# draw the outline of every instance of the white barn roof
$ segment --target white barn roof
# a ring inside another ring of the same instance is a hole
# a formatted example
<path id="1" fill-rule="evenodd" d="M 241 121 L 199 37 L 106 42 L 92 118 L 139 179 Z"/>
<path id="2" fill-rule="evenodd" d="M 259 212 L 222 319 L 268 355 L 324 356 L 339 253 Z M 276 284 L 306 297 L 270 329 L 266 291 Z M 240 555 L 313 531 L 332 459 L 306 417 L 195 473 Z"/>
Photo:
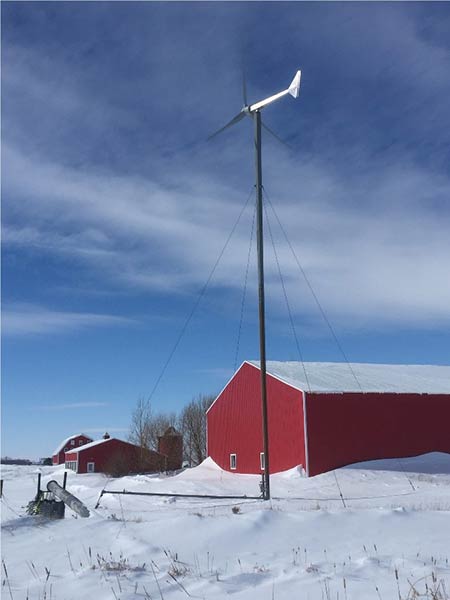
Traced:
<path id="1" fill-rule="evenodd" d="M 303 391 L 328 392 L 357 392 L 361 391 L 352 373 L 352 369 L 364 392 L 426 393 L 431 394 L 450 394 L 450 366 L 422 365 L 404 365 L 351 363 L 351 370 L 347 363 L 289 362 L 267 361 L 267 373 Z M 248 361 L 254 366 L 259 367 L 259 361 Z M 305 376 L 305 370 L 307 376 L 308 382 Z"/>
<path id="2" fill-rule="evenodd" d="M 72 435 L 64 440 L 64 441 L 60 443 L 56 450 L 55 449 L 52 455 L 53 456 L 59 454 L 60 450 L 61 452 L 65 446 L 69 445 L 70 440 L 82 436 L 88 439 L 92 439 L 91 438 L 83 433 L 80 433 Z"/>

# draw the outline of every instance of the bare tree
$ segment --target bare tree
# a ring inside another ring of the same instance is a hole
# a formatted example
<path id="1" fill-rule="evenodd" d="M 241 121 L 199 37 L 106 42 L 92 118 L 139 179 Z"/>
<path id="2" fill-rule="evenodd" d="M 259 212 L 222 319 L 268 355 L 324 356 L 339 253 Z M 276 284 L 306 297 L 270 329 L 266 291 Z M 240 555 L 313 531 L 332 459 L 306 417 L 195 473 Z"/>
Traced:
<path id="1" fill-rule="evenodd" d="M 129 441 L 143 448 L 148 449 L 150 448 L 150 442 L 149 425 L 152 419 L 152 410 L 149 401 L 140 396 L 132 415 L 129 437 Z"/>
<path id="2" fill-rule="evenodd" d="M 206 411 L 215 399 L 213 395 L 200 395 L 195 398 L 182 410 L 179 421 L 179 426 L 183 436 L 185 461 L 186 459 L 191 466 L 201 463 L 206 457 Z"/>
<path id="3" fill-rule="evenodd" d="M 171 426 L 176 426 L 178 416 L 174 413 L 154 413 L 149 401 L 141 397 L 138 400 L 132 415 L 129 437 L 129 441 L 146 450 L 158 450 L 158 437 L 162 435 Z"/>
<path id="4" fill-rule="evenodd" d="M 158 450 L 158 438 L 163 435 L 169 427 L 179 428 L 183 436 L 183 450 L 184 458 L 191 466 L 201 463 L 206 457 L 206 411 L 214 400 L 214 396 L 208 395 L 199 395 L 190 402 L 181 412 L 179 417 L 174 413 L 154 413 L 149 401 L 143 398 L 139 398 L 132 415 L 129 437 L 130 441 L 141 448 L 143 458 L 146 450 Z"/>

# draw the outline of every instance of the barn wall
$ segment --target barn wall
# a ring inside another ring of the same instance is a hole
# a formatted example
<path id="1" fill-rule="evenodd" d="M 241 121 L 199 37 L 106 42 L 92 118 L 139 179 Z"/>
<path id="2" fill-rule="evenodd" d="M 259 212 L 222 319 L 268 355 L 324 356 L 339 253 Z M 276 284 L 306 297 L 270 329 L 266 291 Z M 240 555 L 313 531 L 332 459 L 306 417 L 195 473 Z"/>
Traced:
<path id="1" fill-rule="evenodd" d="M 72 452 L 68 452 L 66 453 L 65 454 L 65 458 L 64 462 L 66 463 L 70 461 L 78 461 L 78 453 Z"/>
<path id="2" fill-rule="evenodd" d="M 260 453 L 263 449 L 260 380 L 260 370 L 248 363 L 244 363 L 209 410 L 207 414 L 208 454 L 223 469 L 230 471 L 230 454 L 234 452 L 237 456 L 237 473 L 261 473 L 260 462 Z M 270 467 L 271 472 L 279 472 L 300 464 L 305 465 L 303 426 L 303 401 L 301 392 L 268 375 L 267 382 L 269 429 Z"/>
<path id="3" fill-rule="evenodd" d="M 59 453 L 52 456 L 52 461 L 53 465 L 58 465 L 64 463 L 64 458 L 65 454 L 63 449 Z"/>
<path id="4" fill-rule="evenodd" d="M 385 458 L 396 458 L 414 456 L 434 451 L 446 452 L 450 453 L 450 396 L 446 395 L 371 393 L 348 393 L 336 394 L 308 393 L 305 400 L 307 419 L 309 462 L 309 475 L 314 475 L 357 462 Z"/>

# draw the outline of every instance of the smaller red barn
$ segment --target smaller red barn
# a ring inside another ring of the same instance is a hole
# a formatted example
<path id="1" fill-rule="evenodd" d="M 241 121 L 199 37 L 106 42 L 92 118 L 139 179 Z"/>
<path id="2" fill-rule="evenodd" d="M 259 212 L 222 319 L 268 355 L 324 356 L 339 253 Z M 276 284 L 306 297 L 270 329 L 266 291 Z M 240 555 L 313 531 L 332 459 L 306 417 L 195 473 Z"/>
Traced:
<path id="1" fill-rule="evenodd" d="M 81 446 L 93 442 L 92 438 L 89 437 L 82 433 L 73 435 L 64 440 L 56 449 L 53 453 L 52 457 L 52 461 L 53 465 L 65 464 L 65 453 Z"/>
<path id="2" fill-rule="evenodd" d="M 106 473 L 116 476 L 127 474 L 143 472 L 154 472 L 180 469 L 182 462 L 182 436 L 171 428 L 160 438 L 158 446 L 160 451 L 145 450 L 140 447 L 125 441 L 111 437 L 107 434 L 101 439 L 68 451 L 65 456 L 65 467 L 78 473 L 88 473 L 99 472 Z"/>

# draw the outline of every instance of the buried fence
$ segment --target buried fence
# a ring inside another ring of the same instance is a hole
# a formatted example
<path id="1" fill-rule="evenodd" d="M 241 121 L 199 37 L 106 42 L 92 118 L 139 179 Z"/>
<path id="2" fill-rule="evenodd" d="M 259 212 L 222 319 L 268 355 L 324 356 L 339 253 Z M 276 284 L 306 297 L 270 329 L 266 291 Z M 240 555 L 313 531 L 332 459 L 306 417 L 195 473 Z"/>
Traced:
<path id="1" fill-rule="evenodd" d="M 280 502 L 286 502 L 290 504 L 303 503 L 313 503 L 311 506 L 302 504 L 300 510 L 308 510 L 320 508 L 330 508 L 340 503 L 345 509 L 350 508 L 357 508 L 359 503 L 363 503 L 361 507 L 368 507 L 372 506 L 371 501 L 374 501 L 410 497 L 417 498 L 417 491 L 407 491 L 397 493 L 354 496 L 343 495 L 341 491 L 338 496 L 272 496 L 271 500 L 277 504 Z M 231 500 L 243 503 L 247 503 L 247 501 L 263 501 L 262 496 L 240 495 L 198 494 L 159 492 L 140 492 L 124 490 L 107 490 L 105 489 L 101 491 L 95 507 L 98 508 L 104 495 L 115 495 L 162 498 L 212 500 Z M 446 505 L 440 510 L 450 510 L 450 505 Z M 396 502 L 394 507 L 398 506 Z"/>
<path id="2" fill-rule="evenodd" d="M 95 506 L 96 510 L 99 506 L 100 502 L 103 495 L 107 494 L 143 496 L 161 497 L 188 498 L 226 500 L 261 500 L 263 496 L 256 496 L 238 495 L 240 496 L 226 495 L 200 494 L 167 493 L 169 492 L 136 492 L 124 490 L 102 490 Z"/>

